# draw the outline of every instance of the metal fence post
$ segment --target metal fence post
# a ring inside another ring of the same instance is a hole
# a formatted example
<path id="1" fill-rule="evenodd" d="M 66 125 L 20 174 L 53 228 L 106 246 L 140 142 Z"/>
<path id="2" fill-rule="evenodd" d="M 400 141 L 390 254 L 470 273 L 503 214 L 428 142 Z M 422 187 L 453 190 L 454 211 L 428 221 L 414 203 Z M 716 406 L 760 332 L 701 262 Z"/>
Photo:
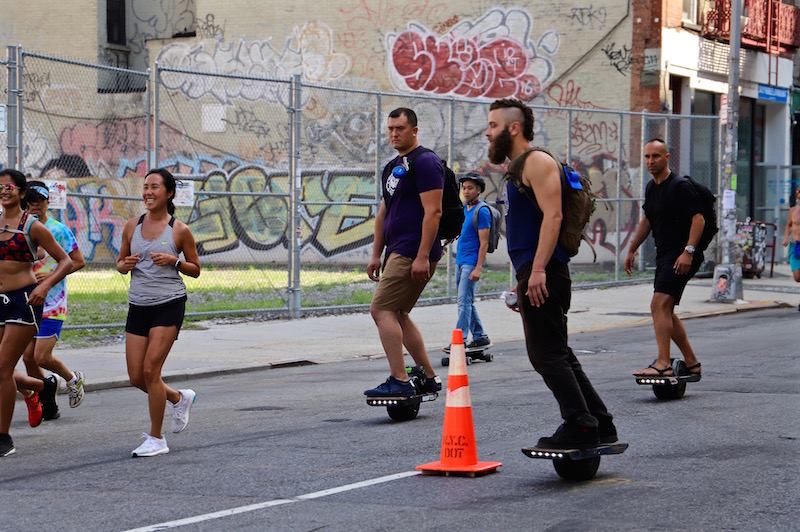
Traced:
<path id="1" fill-rule="evenodd" d="M 290 173 L 292 181 L 290 185 L 291 191 L 291 202 L 292 208 L 289 214 L 292 218 L 291 223 L 291 257 L 290 257 L 292 276 L 290 291 L 290 313 L 292 318 L 300 318 L 301 293 L 300 278 L 300 254 L 301 250 L 300 213 L 302 182 L 300 166 L 301 162 L 300 152 L 301 148 L 301 114 L 302 110 L 301 89 L 301 77 L 298 73 L 293 76 L 292 91 L 292 114 L 293 118 L 290 136 L 293 140 L 292 145 L 292 172 Z"/>
<path id="2" fill-rule="evenodd" d="M 288 90 L 287 124 L 288 136 L 288 151 L 289 155 L 288 166 L 288 199 L 289 203 L 287 212 L 286 227 L 287 257 L 287 277 L 286 281 L 287 301 L 287 306 L 291 311 L 293 303 L 292 294 L 293 266 L 294 233 L 293 218 L 292 214 L 294 206 L 292 179 L 294 172 L 295 163 L 294 156 L 294 127 L 293 123 L 294 103 L 294 87 L 293 80 L 290 80 Z"/>
<path id="3" fill-rule="evenodd" d="M 7 139 L 8 159 L 7 164 L 9 168 L 16 169 L 17 153 L 17 114 L 18 110 L 17 97 L 17 48 L 13 45 L 7 46 L 8 66 L 8 94 L 7 123 Z"/>
<path id="4" fill-rule="evenodd" d="M 375 137 L 376 141 L 375 164 L 376 186 L 376 197 L 378 200 L 378 205 L 375 206 L 375 215 L 379 211 L 382 193 L 382 177 L 381 145 L 382 133 L 381 129 L 382 115 L 382 100 L 380 92 L 376 97 L 375 126 Z"/>
<path id="5" fill-rule="evenodd" d="M 449 166 L 452 169 L 454 165 L 453 161 L 454 151 L 453 147 L 454 139 L 454 125 L 455 103 L 454 99 L 451 98 L 449 108 L 449 117 L 450 127 L 448 153 L 447 157 Z M 447 257 L 447 297 L 449 298 L 453 297 L 453 288 L 455 272 L 452 262 L 452 254 L 450 249 L 445 249 L 444 251 Z M 452 241 L 448 246 L 453 245 Z"/>
<path id="6" fill-rule="evenodd" d="M 160 137 L 160 78 L 161 72 L 159 66 L 158 61 L 155 61 L 155 95 L 154 104 L 155 121 L 153 145 L 153 154 L 151 158 L 153 167 L 158 167 L 159 163 Z"/>
<path id="7" fill-rule="evenodd" d="M 617 251 L 615 255 L 615 281 L 619 281 L 620 259 L 620 254 L 622 253 L 621 242 L 621 226 L 622 222 L 621 215 L 621 209 L 622 205 L 621 198 L 622 164 L 624 129 L 624 115 L 620 112 L 619 119 L 619 145 L 618 149 L 616 194 L 617 198 L 616 221 L 616 247 Z"/>
<path id="8" fill-rule="evenodd" d="M 645 186 L 645 178 L 646 170 L 644 153 L 645 149 L 645 144 L 647 140 L 648 114 L 647 109 L 643 109 L 641 116 L 641 126 L 640 155 L 640 197 L 644 198 Z M 643 271 L 645 262 L 644 253 L 640 250 L 638 262 L 638 270 Z M 643 215 L 641 207 L 638 211 L 637 230 L 638 228 L 638 224 L 641 224 Z"/>
<path id="9" fill-rule="evenodd" d="M 24 121 L 23 117 L 24 107 L 24 56 L 21 43 L 17 48 L 18 52 L 17 55 L 18 59 L 17 74 L 18 85 L 17 98 L 18 109 L 17 120 L 18 132 L 16 141 L 18 154 L 17 163 L 17 167 L 20 171 L 24 171 Z"/>
<path id="10" fill-rule="evenodd" d="M 572 110 L 571 108 L 566 112 L 568 113 L 567 132 L 567 163 L 571 165 L 572 163 L 572 137 L 571 133 L 572 127 Z"/>
<path id="11" fill-rule="evenodd" d="M 152 118 L 152 72 L 150 68 L 147 68 L 147 79 L 145 83 L 146 91 L 146 133 L 145 131 L 146 164 L 147 170 L 155 167 L 152 164 L 152 140 L 151 136 Z"/>

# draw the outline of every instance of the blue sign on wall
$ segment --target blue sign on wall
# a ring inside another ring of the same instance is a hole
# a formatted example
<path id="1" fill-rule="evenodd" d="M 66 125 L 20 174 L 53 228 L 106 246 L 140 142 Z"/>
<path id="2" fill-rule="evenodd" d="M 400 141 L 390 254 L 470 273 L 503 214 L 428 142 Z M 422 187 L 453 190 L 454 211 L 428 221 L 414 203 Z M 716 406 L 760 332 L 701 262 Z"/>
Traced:
<path id="1" fill-rule="evenodd" d="M 786 104 L 789 100 L 789 89 L 760 84 L 758 86 L 758 99 L 763 100 Z"/>

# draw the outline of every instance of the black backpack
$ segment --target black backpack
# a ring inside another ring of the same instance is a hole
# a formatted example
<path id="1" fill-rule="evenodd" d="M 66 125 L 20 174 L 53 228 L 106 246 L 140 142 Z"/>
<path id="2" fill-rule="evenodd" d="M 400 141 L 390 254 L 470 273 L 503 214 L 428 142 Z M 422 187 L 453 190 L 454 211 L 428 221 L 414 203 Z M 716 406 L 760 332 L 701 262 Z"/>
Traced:
<path id="1" fill-rule="evenodd" d="M 482 200 L 480 200 L 475 208 L 473 216 L 473 227 L 478 231 L 478 218 L 480 209 L 485 207 L 489 210 L 491 222 L 488 243 L 488 253 L 492 253 L 498 248 L 500 237 L 501 213 L 496 209 Z"/>
<path id="2" fill-rule="evenodd" d="M 463 205 L 460 198 L 460 186 L 452 169 L 448 167 L 447 162 L 440 158 L 444 167 L 444 184 L 442 196 L 442 214 L 439 225 L 439 238 L 445 241 L 445 245 L 451 242 L 459 237 L 465 220 Z M 408 158 L 409 171 L 413 176 L 413 162 L 423 153 L 430 152 L 436 154 L 431 149 L 423 148 L 415 154 L 414 158 Z"/>
<path id="3" fill-rule="evenodd" d="M 689 175 L 681 177 L 692 185 L 699 202 L 705 223 L 702 235 L 696 247 L 697 251 L 702 252 L 706 250 L 718 232 L 716 209 L 716 198 L 709 188 L 693 179 Z M 671 185 L 670 198 L 673 194 L 672 189 L 678 183 L 681 176 L 675 175 L 674 184 Z M 653 180 L 648 185 L 648 187 L 652 186 Z"/>

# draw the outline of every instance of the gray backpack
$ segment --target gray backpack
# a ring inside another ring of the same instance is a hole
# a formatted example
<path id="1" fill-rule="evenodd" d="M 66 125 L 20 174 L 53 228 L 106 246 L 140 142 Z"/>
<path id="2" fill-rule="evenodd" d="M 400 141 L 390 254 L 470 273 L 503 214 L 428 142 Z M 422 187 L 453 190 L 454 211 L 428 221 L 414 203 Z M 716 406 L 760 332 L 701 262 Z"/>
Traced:
<path id="1" fill-rule="evenodd" d="M 480 209 L 484 207 L 488 208 L 489 210 L 491 221 L 489 236 L 488 253 L 493 253 L 497 248 L 499 244 L 500 236 L 501 213 L 496 209 L 482 200 L 479 200 L 473 214 L 473 227 L 478 231 L 478 218 Z"/>

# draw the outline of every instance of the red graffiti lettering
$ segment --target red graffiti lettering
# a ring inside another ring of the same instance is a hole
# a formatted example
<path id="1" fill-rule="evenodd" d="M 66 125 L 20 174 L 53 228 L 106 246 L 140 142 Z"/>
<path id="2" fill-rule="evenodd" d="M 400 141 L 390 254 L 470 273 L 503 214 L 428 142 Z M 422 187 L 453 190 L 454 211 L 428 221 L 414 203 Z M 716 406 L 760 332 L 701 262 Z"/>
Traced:
<path id="1" fill-rule="evenodd" d="M 541 92 L 541 83 L 536 76 L 528 72 L 530 60 L 527 50 L 523 44 L 509 37 L 502 37 L 486 40 L 476 37 L 469 38 L 437 37 L 431 34 L 422 35 L 414 31 L 407 30 L 399 34 L 393 45 L 392 60 L 395 70 L 403 79 L 407 87 L 414 91 L 475 97 L 499 98 L 514 97 L 529 101 Z"/>

